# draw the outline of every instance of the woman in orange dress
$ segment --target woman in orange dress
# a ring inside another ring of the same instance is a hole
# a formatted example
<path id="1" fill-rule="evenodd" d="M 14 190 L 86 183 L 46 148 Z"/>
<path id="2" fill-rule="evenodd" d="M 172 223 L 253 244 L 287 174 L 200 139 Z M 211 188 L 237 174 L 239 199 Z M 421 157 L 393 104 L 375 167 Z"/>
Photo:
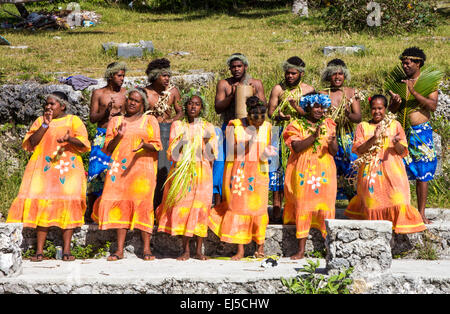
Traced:
<path id="1" fill-rule="evenodd" d="M 111 156 L 112 160 L 106 176 L 103 194 L 95 203 L 92 217 L 99 225 L 99 230 L 117 229 L 117 240 L 118 244 L 117 251 L 108 257 L 108 261 L 115 261 L 123 258 L 125 237 L 128 229 L 132 230 L 135 228 L 141 230 L 141 236 L 143 243 L 143 260 L 154 260 L 150 247 L 150 241 L 154 223 L 153 199 L 156 183 L 157 161 L 158 152 L 161 148 L 159 128 L 156 118 L 150 115 L 143 115 L 144 110 L 148 103 L 145 93 L 138 89 L 134 89 L 129 92 L 125 107 L 126 115 L 113 117 L 108 124 L 104 148 L 107 154 Z"/>
<path id="2" fill-rule="evenodd" d="M 238 251 L 231 260 L 238 260 L 244 257 L 244 245 L 254 240 L 257 244 L 256 257 L 263 257 L 266 227 L 268 223 L 268 190 L 269 182 L 267 158 L 275 153 L 275 148 L 270 146 L 271 132 L 272 125 L 265 120 L 266 108 L 255 95 L 246 100 L 248 117 L 240 119 L 231 120 L 228 125 L 226 131 L 227 144 L 229 147 L 225 165 L 223 183 L 224 201 L 212 209 L 209 220 L 209 226 L 214 233 L 220 237 L 221 241 L 238 244 Z"/>
<path id="3" fill-rule="evenodd" d="M 203 98 L 198 94 L 191 92 L 184 103 L 185 107 L 186 118 L 173 122 L 170 132 L 169 147 L 167 151 L 168 160 L 173 161 L 164 190 L 163 199 L 156 212 L 158 224 L 158 231 L 165 232 L 174 236 L 183 235 L 183 254 L 176 259 L 181 260 L 186 260 L 190 258 L 190 240 L 193 236 L 197 236 L 197 242 L 195 258 L 202 260 L 208 259 L 202 252 L 202 246 L 203 240 L 207 235 L 208 218 L 212 202 L 213 181 L 212 172 L 212 162 L 217 158 L 217 141 L 214 126 L 200 117 L 205 108 Z M 185 168 L 190 168 L 189 173 L 182 173 Z M 186 189 L 182 190 L 183 182 Z"/>
<path id="4" fill-rule="evenodd" d="M 306 241 L 311 227 L 320 230 L 324 239 L 326 235 L 325 219 L 335 219 L 335 204 L 337 189 L 336 168 L 333 156 L 335 155 L 338 149 L 335 133 L 336 125 L 333 120 L 324 116 L 325 110 L 332 104 L 328 95 L 320 94 L 310 94 L 304 96 L 300 102 L 300 106 L 306 111 L 306 115 L 299 118 L 289 124 L 283 134 L 284 141 L 291 151 L 286 170 L 285 185 L 286 201 L 283 218 L 284 224 L 296 224 L 296 236 L 299 240 L 298 251 L 290 259 L 300 259 L 304 257 Z"/>
<path id="5" fill-rule="evenodd" d="M 37 228 L 37 245 L 36 254 L 31 261 L 42 261 L 44 244 L 47 236 L 49 227 L 54 226 L 63 229 L 63 261 L 71 261 L 75 259 L 71 254 L 70 247 L 73 229 L 84 225 L 84 213 L 86 209 L 86 177 L 81 154 L 90 150 L 90 145 L 86 128 L 84 124 L 77 116 L 66 114 L 66 110 L 69 105 L 67 96 L 61 92 L 54 92 L 46 97 L 46 103 L 43 116 L 35 120 L 25 137 L 22 145 L 24 149 L 33 153 L 27 165 L 17 198 L 13 202 L 9 211 L 7 222 L 14 223 L 23 223 L 23 227 Z"/>
<path id="6" fill-rule="evenodd" d="M 355 162 L 359 167 L 357 182 L 357 194 L 349 203 L 344 215 L 354 219 L 387 220 L 392 221 L 394 233 L 412 233 L 422 231 L 426 228 L 418 210 L 410 205 L 410 188 L 406 171 L 402 158 L 408 155 L 407 142 L 403 128 L 393 115 L 386 114 L 387 98 L 382 95 L 374 95 L 370 100 L 372 119 L 368 122 L 362 122 L 357 127 L 352 150 L 359 156 Z"/>

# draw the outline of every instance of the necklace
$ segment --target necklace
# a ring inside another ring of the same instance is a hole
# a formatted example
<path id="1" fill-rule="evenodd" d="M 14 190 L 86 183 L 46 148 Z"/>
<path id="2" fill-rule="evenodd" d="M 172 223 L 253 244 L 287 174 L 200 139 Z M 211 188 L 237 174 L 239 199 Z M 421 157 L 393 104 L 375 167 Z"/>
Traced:
<path id="1" fill-rule="evenodd" d="M 324 116 L 320 119 L 314 125 L 303 116 L 301 116 L 298 120 L 303 129 L 310 135 L 314 134 L 316 129 L 315 126 L 319 125 L 320 127 L 319 136 L 315 138 L 315 139 L 312 145 L 313 153 L 316 153 L 318 148 L 321 146 L 320 141 L 321 136 L 325 134 L 326 130 L 326 128 L 323 124 L 323 122 L 325 118 Z"/>

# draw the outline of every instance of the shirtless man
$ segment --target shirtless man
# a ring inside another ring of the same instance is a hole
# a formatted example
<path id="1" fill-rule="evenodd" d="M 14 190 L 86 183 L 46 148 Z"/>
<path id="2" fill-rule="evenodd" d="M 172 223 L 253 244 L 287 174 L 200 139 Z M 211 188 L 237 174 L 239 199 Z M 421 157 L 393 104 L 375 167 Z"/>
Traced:
<path id="1" fill-rule="evenodd" d="M 437 162 L 436 153 L 434 147 L 432 134 L 433 130 L 429 121 L 431 112 L 435 111 L 437 107 L 438 97 L 438 90 L 431 92 L 428 96 L 424 96 L 415 91 L 414 86 L 421 74 L 420 70 L 426 59 L 425 53 L 420 49 L 416 47 L 412 47 L 404 50 L 400 57 L 403 70 L 406 75 L 407 79 L 403 81 L 406 85 L 407 89 L 407 93 L 413 95 L 417 102 L 417 106 L 408 116 L 410 127 L 404 131 L 407 132 L 409 156 L 404 160 L 408 175 L 410 180 L 416 180 L 416 190 L 418 202 L 418 209 L 422 217 L 425 224 L 431 223 L 425 216 L 425 210 L 428 191 L 428 181 L 432 180 L 437 166 Z M 395 113 L 403 110 L 405 100 L 398 95 L 389 90 L 391 97 L 389 108 L 391 112 Z"/>
<path id="2" fill-rule="evenodd" d="M 118 115 L 124 113 L 124 106 L 126 99 L 126 89 L 122 87 L 127 69 L 125 63 L 121 62 L 115 62 L 108 65 L 104 77 L 108 84 L 104 87 L 93 91 L 91 98 L 90 111 L 90 122 L 97 124 L 97 131 L 90 154 L 88 176 L 88 204 L 85 219 L 88 222 L 92 222 L 91 216 L 93 204 L 98 197 L 102 194 L 106 169 L 110 160 L 109 156 L 102 152 L 105 140 L 107 126 L 109 121 L 112 116 Z"/>
<path id="3" fill-rule="evenodd" d="M 362 117 L 359 97 L 355 89 L 350 87 L 344 86 L 345 82 L 350 80 L 350 73 L 344 61 L 340 59 L 334 59 L 329 62 L 322 74 L 321 80 L 329 85 L 328 89 L 319 92 L 330 96 L 331 103 L 330 114 L 342 104 L 345 106 L 344 117 L 338 117 L 336 123 L 343 119 L 346 123 L 340 123 L 337 127 L 338 153 L 334 156 L 337 169 L 338 181 L 338 199 L 346 199 L 350 200 L 356 193 L 352 184 L 347 183 L 349 178 L 354 178 L 357 173 L 353 167 L 353 161 L 357 160 L 357 155 L 351 152 L 354 135 L 353 130 L 355 125 L 361 122 Z M 341 131 L 346 134 L 345 138 L 342 138 L 340 128 L 345 128 Z"/>
<path id="4" fill-rule="evenodd" d="M 158 207 L 162 200 L 163 192 L 163 185 L 167 177 L 170 167 L 170 163 L 167 158 L 166 152 L 169 144 L 170 128 L 172 122 L 182 118 L 184 114 L 180 101 L 181 97 L 178 89 L 170 83 L 171 72 L 170 67 L 170 61 L 164 58 L 152 60 L 148 66 L 146 72 L 148 79 L 149 85 L 144 88 L 147 95 L 149 106 L 149 110 L 145 113 L 153 115 L 158 119 L 160 130 L 160 136 L 163 148 L 158 154 L 158 162 L 157 183 L 154 198 L 154 208 Z"/>
<path id="5" fill-rule="evenodd" d="M 270 95 L 268 113 L 272 120 L 274 125 L 273 132 L 274 141 L 272 141 L 272 145 L 278 147 L 278 154 L 270 159 L 270 170 L 269 175 L 270 181 L 268 190 L 273 192 L 273 206 L 272 223 L 281 223 L 281 209 L 283 201 L 284 181 L 284 175 L 285 169 L 282 160 L 283 150 L 282 143 L 284 143 L 282 136 L 284 129 L 296 116 L 306 114 L 299 105 L 301 97 L 309 93 L 314 92 L 314 87 L 300 81 L 304 75 L 305 65 L 304 61 L 296 55 L 283 62 L 284 80 L 273 87 Z M 283 106 L 284 103 L 286 105 L 286 109 L 280 110 L 279 106 Z"/>
<path id="6" fill-rule="evenodd" d="M 234 53 L 227 59 L 227 64 L 231 73 L 231 77 L 219 81 L 216 87 L 215 106 L 216 113 L 221 114 L 223 121 L 222 130 L 222 134 L 216 134 L 221 138 L 223 142 L 219 142 L 219 158 L 214 162 L 213 171 L 213 184 L 214 204 L 217 205 L 221 202 L 222 188 L 222 183 L 224 167 L 226 145 L 225 136 L 225 130 L 230 120 L 236 119 L 235 110 L 235 101 L 236 89 L 238 85 L 249 85 L 253 87 L 253 96 L 257 96 L 262 102 L 266 103 L 266 99 L 264 93 L 264 89 L 261 80 L 251 78 L 247 72 L 249 63 L 246 57 L 240 53 Z"/>

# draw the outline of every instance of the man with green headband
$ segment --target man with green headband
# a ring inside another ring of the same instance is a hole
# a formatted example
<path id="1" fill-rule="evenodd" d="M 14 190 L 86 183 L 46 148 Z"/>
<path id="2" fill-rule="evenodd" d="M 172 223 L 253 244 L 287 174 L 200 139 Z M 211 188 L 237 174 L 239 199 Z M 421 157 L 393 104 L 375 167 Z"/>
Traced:
<path id="1" fill-rule="evenodd" d="M 433 78 L 424 74 L 425 70 L 423 68 L 426 58 L 425 54 L 420 48 L 412 47 L 404 50 L 400 57 L 401 62 L 401 66 L 406 77 L 402 82 L 407 86 L 402 87 L 406 92 L 404 96 L 399 96 L 400 90 L 396 93 L 391 90 L 388 91 L 391 97 L 389 108 L 390 111 L 397 114 L 397 118 L 407 134 L 409 155 L 404 160 L 409 179 L 416 180 L 416 189 L 418 204 L 418 208 L 423 220 L 427 224 L 431 222 L 425 217 L 425 210 L 428 191 L 428 181 L 433 180 L 437 165 L 437 160 L 432 135 L 433 131 L 430 122 L 431 112 L 435 111 L 437 107 L 438 95 L 437 87 L 441 78 L 439 74 Z M 422 87 L 427 85 L 435 87 L 430 90 L 429 87 L 427 92 L 420 93 L 416 90 L 425 89 Z"/>
<path id="2" fill-rule="evenodd" d="M 269 191 L 273 191 L 273 206 L 272 223 L 281 223 L 281 210 L 283 201 L 284 179 L 284 174 L 289 151 L 282 139 L 282 132 L 289 123 L 299 115 L 304 115 L 305 113 L 301 107 L 299 107 L 299 102 L 302 96 L 315 91 L 314 87 L 302 82 L 302 78 L 305 70 L 305 64 L 303 60 L 297 56 L 293 56 L 284 62 L 282 66 L 284 73 L 284 80 L 272 88 L 270 96 L 268 113 L 272 120 L 273 128 L 272 135 L 273 133 L 272 145 L 279 147 L 278 155 L 269 159 Z"/>
<path id="3" fill-rule="evenodd" d="M 89 161 L 87 196 L 88 201 L 85 219 L 88 222 L 92 222 L 91 216 L 93 204 L 98 197 L 102 194 L 105 176 L 105 172 L 107 168 L 110 157 L 103 153 L 102 150 L 105 140 L 107 126 L 109 121 L 112 116 L 118 115 L 123 113 L 126 100 L 126 89 L 122 87 L 127 69 L 125 62 L 113 62 L 107 66 L 104 77 L 107 82 L 107 86 L 93 91 L 91 98 L 90 111 L 90 122 L 97 124 L 97 131 L 92 146 Z"/>
<path id="4" fill-rule="evenodd" d="M 167 149 L 169 145 L 170 130 L 172 122 L 179 120 L 184 116 L 183 108 L 180 104 L 181 97 L 178 89 L 170 81 L 171 76 L 170 61 L 165 58 L 152 60 L 148 65 L 146 72 L 148 79 L 149 85 L 144 88 L 146 92 L 149 104 L 149 109 L 145 114 L 150 114 L 155 116 L 159 123 L 160 131 L 160 138 L 162 143 L 163 149 L 158 152 L 158 163 L 157 182 L 154 197 L 154 208 L 156 208 L 161 204 L 163 193 L 163 186 L 168 174 L 170 167 L 170 162 L 167 158 Z"/>
<path id="5" fill-rule="evenodd" d="M 236 118 L 235 111 L 235 101 L 237 86 L 242 85 L 249 85 L 253 87 L 253 96 L 257 96 L 263 103 L 266 103 L 266 99 L 264 93 L 264 88 L 261 80 L 252 78 L 247 72 L 249 64 L 248 59 L 242 53 L 233 53 L 227 60 L 227 64 L 232 76 L 228 78 L 219 81 L 216 88 L 215 105 L 215 111 L 222 116 L 223 123 L 222 128 L 222 132 L 216 130 L 217 135 L 219 138 L 219 156 L 214 163 L 213 170 L 213 187 L 214 201 L 217 206 L 221 202 L 223 173 L 224 167 L 224 163 L 226 152 L 225 130 L 229 121 Z"/>
<path id="6" fill-rule="evenodd" d="M 344 61 L 340 59 L 333 59 L 327 63 L 326 67 L 323 71 L 321 77 L 322 82 L 329 86 L 319 93 L 329 95 L 331 102 L 331 106 L 327 113 L 328 117 L 332 118 L 336 123 L 336 135 L 339 149 L 337 153 L 334 157 L 337 169 L 338 181 L 338 190 L 337 199 L 352 199 L 356 192 L 354 183 L 357 172 L 352 163 L 357 159 L 357 155 L 352 152 L 353 139 L 354 139 L 355 126 L 360 123 L 362 118 L 360 106 L 360 97 L 357 90 L 344 85 L 351 79 L 350 73 Z"/>

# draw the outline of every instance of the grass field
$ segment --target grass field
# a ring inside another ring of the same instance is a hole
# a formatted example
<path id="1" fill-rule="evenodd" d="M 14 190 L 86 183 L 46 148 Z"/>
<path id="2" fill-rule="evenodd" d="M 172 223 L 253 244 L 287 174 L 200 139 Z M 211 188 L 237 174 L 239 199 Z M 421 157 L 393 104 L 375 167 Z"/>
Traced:
<path id="1" fill-rule="evenodd" d="M 6 30 L 0 28 L 0 34 L 15 46 L 28 46 L 28 49 L 12 49 L 7 46 L 0 46 L 0 83 L 15 83 L 32 79 L 44 82 L 51 82 L 62 76 L 81 74 L 94 78 L 102 77 L 107 64 L 118 59 L 103 52 L 101 44 L 107 42 L 137 42 L 141 40 L 151 40 L 156 48 L 155 54 L 140 58 L 126 59 L 129 69 L 128 76 L 143 76 L 147 65 L 155 57 L 167 57 L 171 62 L 172 70 L 181 73 L 199 69 L 214 72 L 217 80 L 229 75 L 225 61 L 231 53 L 240 52 L 246 55 L 250 62 L 249 72 L 253 77 L 262 79 L 267 99 L 273 86 L 282 79 L 281 63 L 293 55 L 300 56 L 306 63 L 306 74 L 303 80 L 318 89 L 323 87 L 319 81 L 320 73 L 328 61 L 335 57 L 324 57 L 322 48 L 329 45 L 338 46 L 364 45 L 366 50 L 362 55 L 340 56 L 347 63 L 352 75 L 351 86 L 365 90 L 367 94 L 380 93 L 385 75 L 399 62 L 398 56 L 406 47 L 419 46 L 427 53 L 427 63 L 435 65 L 445 73 L 448 80 L 450 70 L 448 54 L 449 50 L 450 26 L 442 17 L 438 27 L 432 30 L 424 30 L 419 33 L 377 37 L 362 33 L 332 33 L 325 30 L 324 23 L 318 17 L 318 12 L 310 11 L 310 18 L 299 18 L 292 15 L 289 8 L 283 7 L 267 9 L 248 9 L 230 14 L 224 13 L 200 11 L 176 14 L 133 11 L 126 7 L 108 6 L 95 6 L 86 2 L 81 2 L 81 9 L 94 11 L 102 15 L 101 23 L 95 27 L 53 31 Z M 0 21 L 18 22 L 1 9 L 17 12 L 13 5 L 0 6 Z M 211 85 L 206 92 L 207 100 L 212 104 L 216 85 Z M 440 197 L 429 207 L 449 205 L 447 199 Z M 167 56 L 173 51 L 188 51 L 188 56 Z M 28 10 L 37 11 L 42 7 L 31 5 Z M 367 103 L 363 102 L 363 112 L 367 115 Z"/>

